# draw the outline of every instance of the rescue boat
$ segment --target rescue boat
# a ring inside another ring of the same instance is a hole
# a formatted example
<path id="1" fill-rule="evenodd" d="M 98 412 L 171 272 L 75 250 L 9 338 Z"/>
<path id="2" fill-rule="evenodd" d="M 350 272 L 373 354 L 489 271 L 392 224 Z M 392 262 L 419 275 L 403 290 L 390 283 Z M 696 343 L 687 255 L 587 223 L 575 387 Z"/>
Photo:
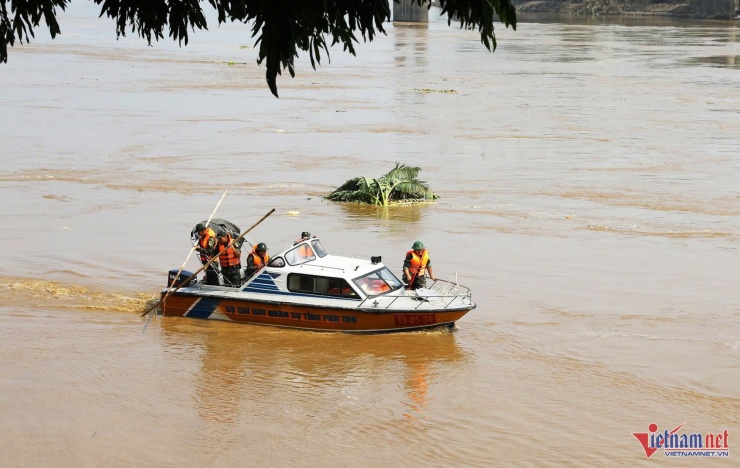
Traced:
<path id="1" fill-rule="evenodd" d="M 454 326 L 455 322 L 475 307 L 470 289 L 455 282 L 437 279 L 431 282 L 428 288 L 410 290 L 382 263 L 380 257 L 363 258 L 349 255 L 328 254 L 316 236 L 290 246 L 271 258 L 268 264 L 238 287 L 208 285 L 194 276 L 186 285 L 181 282 L 194 275 L 186 271 L 170 270 L 168 278 L 168 286 L 161 293 L 162 301 L 160 308 L 163 315 L 207 319 L 290 328 L 357 333 L 382 333 Z"/>

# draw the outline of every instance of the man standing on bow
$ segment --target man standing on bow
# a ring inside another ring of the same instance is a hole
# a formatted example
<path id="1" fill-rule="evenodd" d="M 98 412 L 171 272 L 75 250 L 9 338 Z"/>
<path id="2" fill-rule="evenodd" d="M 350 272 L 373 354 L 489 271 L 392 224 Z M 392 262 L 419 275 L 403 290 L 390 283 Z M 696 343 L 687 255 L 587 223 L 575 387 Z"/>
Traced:
<path id="1" fill-rule="evenodd" d="M 426 288 L 426 281 L 425 277 L 427 272 L 432 280 L 436 280 L 433 274 L 432 268 L 428 252 L 421 241 L 416 241 L 412 246 L 412 250 L 408 251 L 403 266 L 403 273 L 408 285 L 408 289 Z"/>

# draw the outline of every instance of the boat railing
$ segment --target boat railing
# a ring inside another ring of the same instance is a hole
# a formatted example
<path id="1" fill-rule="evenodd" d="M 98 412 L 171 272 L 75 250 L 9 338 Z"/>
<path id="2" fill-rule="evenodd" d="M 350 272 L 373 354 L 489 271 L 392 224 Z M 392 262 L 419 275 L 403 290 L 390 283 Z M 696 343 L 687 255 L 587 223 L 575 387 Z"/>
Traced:
<path id="1" fill-rule="evenodd" d="M 370 295 L 363 300 L 358 306 L 359 308 L 372 306 L 374 308 L 389 309 L 395 303 L 399 301 L 403 302 L 414 301 L 419 303 L 413 309 L 417 309 L 426 304 L 432 304 L 447 308 L 453 305 L 456 300 L 472 302 L 472 293 L 470 289 L 455 282 L 437 279 L 436 278 L 428 288 L 424 288 L 424 293 L 420 295 L 418 290 L 414 291 L 404 290 L 406 294 L 396 295 Z"/>

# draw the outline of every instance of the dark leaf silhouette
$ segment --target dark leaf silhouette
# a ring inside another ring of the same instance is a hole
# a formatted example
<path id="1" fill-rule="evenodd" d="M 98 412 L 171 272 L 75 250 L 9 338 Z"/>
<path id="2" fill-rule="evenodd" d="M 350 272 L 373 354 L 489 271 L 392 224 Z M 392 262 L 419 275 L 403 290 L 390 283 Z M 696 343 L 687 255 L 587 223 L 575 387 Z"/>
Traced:
<path id="1" fill-rule="evenodd" d="M 219 24 L 228 21 L 251 24 L 252 37 L 256 37 L 255 47 L 258 51 L 257 64 L 265 63 L 267 84 L 273 94 L 278 97 L 277 78 L 285 68 L 293 78 L 295 74 L 294 62 L 299 50 L 308 52 L 313 67 L 320 63 L 323 55 L 329 59 L 329 47 L 340 43 L 344 51 L 355 55 L 354 44 L 358 42 L 357 32 L 365 42 L 372 41 L 378 33 L 386 34 L 382 24 L 390 20 L 389 0 L 208 0 L 208 4 L 217 11 Z M 200 0 L 93 0 L 101 9 L 100 15 L 114 19 L 117 37 L 125 36 L 127 31 L 137 34 L 149 43 L 162 39 L 168 27 L 168 36 L 182 45 L 188 45 L 190 31 L 208 28 Z M 62 32 L 57 20 L 57 8 L 64 10 L 72 0 L 0 0 L 0 62 L 8 62 L 8 45 L 13 46 L 16 39 L 21 43 L 29 41 L 43 17 L 53 39 Z M 504 25 L 516 28 L 516 15 L 512 0 L 440 0 L 443 14 L 447 15 L 449 24 L 458 20 L 461 28 L 479 31 L 482 43 L 489 50 L 495 50 L 494 22 L 500 20 Z M 414 0 L 420 5 L 431 5 L 430 0 Z"/>

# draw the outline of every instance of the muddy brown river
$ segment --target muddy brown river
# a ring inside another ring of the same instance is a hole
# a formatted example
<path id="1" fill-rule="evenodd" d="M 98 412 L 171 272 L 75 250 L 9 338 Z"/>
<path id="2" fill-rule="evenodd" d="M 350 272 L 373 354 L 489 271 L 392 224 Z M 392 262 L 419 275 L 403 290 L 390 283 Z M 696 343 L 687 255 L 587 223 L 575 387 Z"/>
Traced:
<path id="1" fill-rule="evenodd" d="M 739 455 L 734 437 L 740 427 L 740 38 L 734 23 L 611 19 L 594 21 L 528 19 L 514 32 L 497 26 L 498 51 L 487 53 L 477 35 L 436 20 L 427 26 L 388 25 L 388 35 L 358 46 L 358 58 L 337 51 L 315 72 L 301 56 L 295 78 L 279 77 L 280 100 L 270 95 L 247 28 L 230 24 L 195 34 L 186 48 L 165 42 L 149 47 L 133 36 L 115 40 L 113 22 L 96 18 L 96 7 L 77 2 L 60 20 L 63 35 L 53 42 L 40 30 L 32 44 L 11 48 L 9 62 L 0 66 L 0 246 L 0 466 L 585 466 L 641 463 L 647 455 L 633 433 L 647 433 L 649 424 L 688 433 L 729 433 L 729 457 L 711 464 L 730 467 Z M 210 214 L 224 190 L 229 190 L 217 214 L 245 228 L 274 207 L 277 211 L 249 235 L 275 252 L 309 230 L 330 252 L 380 256 L 399 275 L 405 253 L 417 239 L 428 246 L 436 275 L 471 287 L 478 307 L 458 322 L 456 330 L 368 336 L 309 332 L 170 317 L 140 318 L 139 313 L 166 283 L 167 270 L 179 267 L 189 252 L 189 229 Z M 397 162 L 423 167 L 420 176 L 442 197 L 434 204 L 382 209 L 326 202 L 320 197 L 352 176 L 381 176 Z M 662 449 L 651 457 L 672 466 L 695 466 L 705 459 L 669 457 Z"/>

